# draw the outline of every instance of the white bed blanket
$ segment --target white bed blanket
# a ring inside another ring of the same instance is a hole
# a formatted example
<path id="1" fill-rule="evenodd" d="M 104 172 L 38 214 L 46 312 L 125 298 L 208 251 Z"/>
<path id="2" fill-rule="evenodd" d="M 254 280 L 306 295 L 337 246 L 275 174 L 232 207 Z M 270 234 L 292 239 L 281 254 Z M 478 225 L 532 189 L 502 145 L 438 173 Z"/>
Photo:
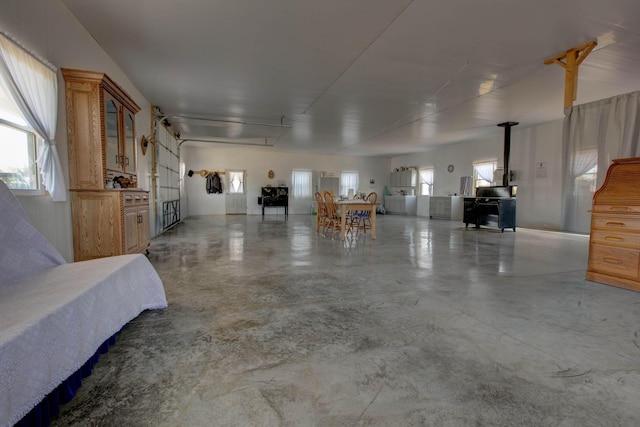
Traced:
<path id="1" fill-rule="evenodd" d="M 11 425 L 18 421 L 64 380 L 81 367 L 96 351 L 101 344 L 144 310 L 162 308 L 167 306 L 163 285 L 155 270 L 143 254 L 112 257 L 60 265 L 44 269 L 37 273 L 0 286 L 0 425 Z"/>

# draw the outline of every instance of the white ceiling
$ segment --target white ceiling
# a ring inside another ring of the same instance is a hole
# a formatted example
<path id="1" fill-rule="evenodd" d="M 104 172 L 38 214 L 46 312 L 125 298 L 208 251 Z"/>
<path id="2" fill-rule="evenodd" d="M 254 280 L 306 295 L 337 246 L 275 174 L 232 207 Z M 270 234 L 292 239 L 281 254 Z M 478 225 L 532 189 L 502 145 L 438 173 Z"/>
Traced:
<path id="1" fill-rule="evenodd" d="M 580 66 L 577 104 L 640 89 L 640 0 L 453 0 L 445 1 L 397 0 L 108 0 L 62 0 L 151 103 L 159 107 L 183 138 L 273 144 L 277 150 L 353 155 L 384 156 L 424 151 L 439 144 L 503 135 L 497 123 L 514 120 L 526 127 L 562 118 L 564 98 L 564 69 L 556 64 L 544 65 L 544 60 L 595 39 L 599 44 Z M 270 124 L 275 126 L 251 125 L 246 123 Z M 218 120 L 196 120 L 192 117 Z"/>

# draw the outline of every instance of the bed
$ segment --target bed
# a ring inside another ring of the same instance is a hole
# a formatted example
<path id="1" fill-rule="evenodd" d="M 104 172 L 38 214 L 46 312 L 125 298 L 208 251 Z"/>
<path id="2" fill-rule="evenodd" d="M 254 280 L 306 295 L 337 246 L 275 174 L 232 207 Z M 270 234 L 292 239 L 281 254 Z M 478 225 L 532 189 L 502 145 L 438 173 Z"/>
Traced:
<path id="1" fill-rule="evenodd" d="M 127 323 L 145 310 L 166 308 L 167 303 L 162 282 L 147 258 L 141 254 L 119 256 L 67 264 L 55 248 L 30 224 L 25 212 L 8 188 L 0 180 L 0 425 L 14 425 L 28 414 L 70 377 L 81 370 Z"/>

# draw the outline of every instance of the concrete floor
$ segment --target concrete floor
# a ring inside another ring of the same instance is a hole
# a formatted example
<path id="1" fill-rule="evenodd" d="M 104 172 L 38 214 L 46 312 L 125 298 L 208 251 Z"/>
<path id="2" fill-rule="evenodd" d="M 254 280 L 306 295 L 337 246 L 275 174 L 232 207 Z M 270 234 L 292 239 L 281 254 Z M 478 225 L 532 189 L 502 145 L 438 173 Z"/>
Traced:
<path id="1" fill-rule="evenodd" d="M 312 216 L 271 214 L 266 216 L 219 216 L 193 218 L 152 241 L 150 258 L 163 280 L 169 302 L 167 310 L 143 313 L 122 332 L 115 347 L 105 356 L 54 425 L 172 426 L 636 426 L 640 424 L 640 294 L 584 280 L 588 251 L 588 237 L 523 229 L 501 233 L 493 229 L 465 229 L 462 223 L 395 216 L 379 216 L 377 240 L 362 235 L 345 243 L 316 235 Z"/>

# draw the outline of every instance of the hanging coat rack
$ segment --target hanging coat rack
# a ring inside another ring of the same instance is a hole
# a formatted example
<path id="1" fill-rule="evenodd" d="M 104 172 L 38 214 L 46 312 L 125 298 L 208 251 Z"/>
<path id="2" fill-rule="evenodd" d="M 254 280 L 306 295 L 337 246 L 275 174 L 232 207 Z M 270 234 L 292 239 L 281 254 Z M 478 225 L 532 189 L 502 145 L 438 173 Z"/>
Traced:
<path id="1" fill-rule="evenodd" d="M 209 175 L 217 173 L 219 175 L 225 175 L 225 171 L 219 171 L 199 170 L 189 170 L 187 174 L 190 177 L 196 174 L 200 175 L 201 177 L 205 177 Z"/>

